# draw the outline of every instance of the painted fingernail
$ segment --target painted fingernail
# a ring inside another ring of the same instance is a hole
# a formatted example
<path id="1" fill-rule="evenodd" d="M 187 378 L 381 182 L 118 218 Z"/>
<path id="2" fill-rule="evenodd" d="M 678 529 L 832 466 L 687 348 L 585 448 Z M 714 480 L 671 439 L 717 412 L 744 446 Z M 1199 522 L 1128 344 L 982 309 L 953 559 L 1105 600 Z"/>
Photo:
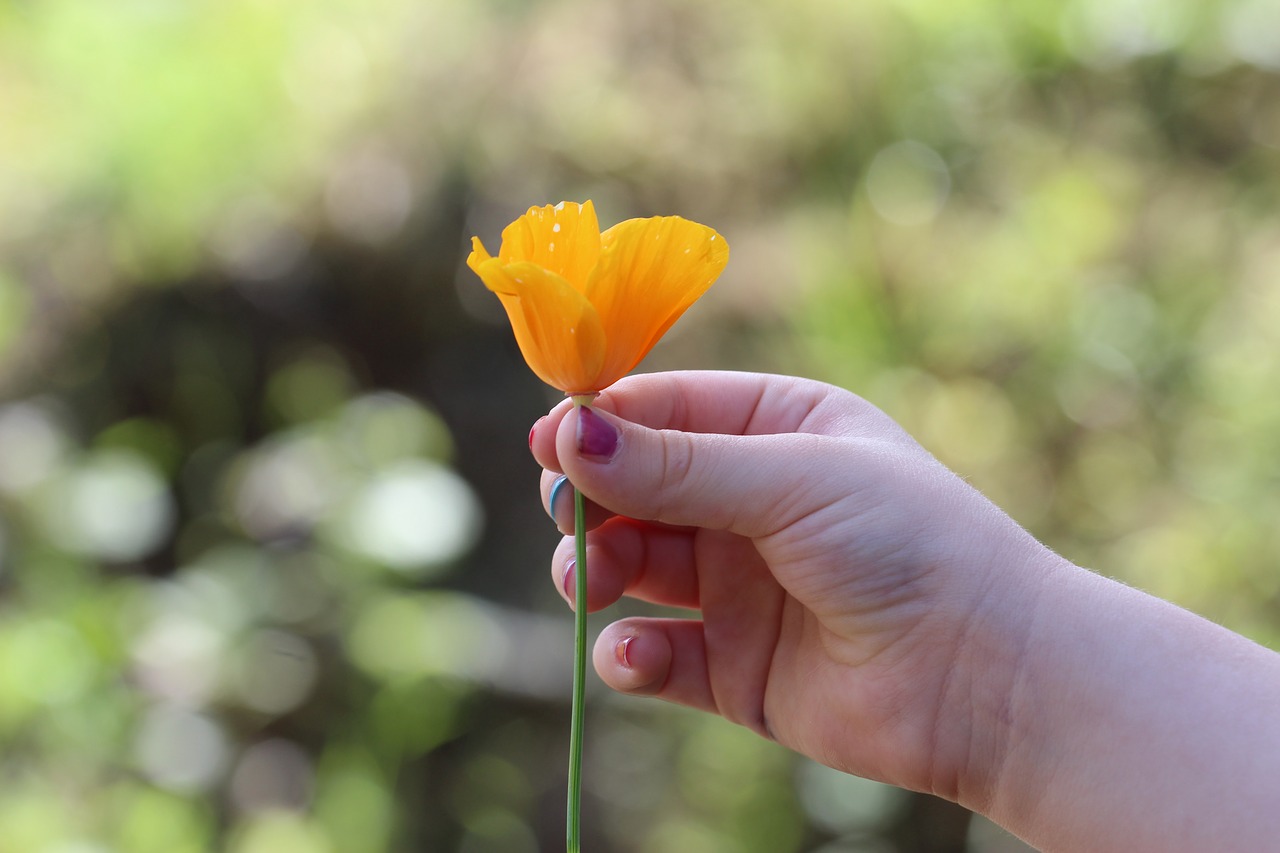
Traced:
<path id="1" fill-rule="evenodd" d="M 616 662 L 621 666 L 628 669 L 632 669 L 632 663 L 629 656 L 630 646 L 635 638 L 632 636 L 627 636 L 617 642 L 614 649 Z"/>
<path id="2" fill-rule="evenodd" d="M 545 415 L 533 423 L 528 435 L 528 445 L 531 450 L 534 442 L 536 432 L 539 426 L 545 418 Z"/>
<path id="3" fill-rule="evenodd" d="M 581 455 L 596 461 L 609 461 L 617 454 L 619 443 L 619 435 L 614 426 L 587 406 L 582 406 L 579 410 L 577 423 L 576 438 L 577 447 Z"/>
<path id="4" fill-rule="evenodd" d="M 568 601 L 572 604 L 576 598 L 575 586 L 576 580 L 575 573 L 576 563 L 576 559 L 570 558 L 566 564 L 562 574 L 561 584 Z"/>
<path id="5" fill-rule="evenodd" d="M 549 493 L 548 504 L 548 513 L 554 522 L 556 519 L 556 502 L 562 490 L 569 482 L 566 475 L 560 475 L 553 483 Z"/>

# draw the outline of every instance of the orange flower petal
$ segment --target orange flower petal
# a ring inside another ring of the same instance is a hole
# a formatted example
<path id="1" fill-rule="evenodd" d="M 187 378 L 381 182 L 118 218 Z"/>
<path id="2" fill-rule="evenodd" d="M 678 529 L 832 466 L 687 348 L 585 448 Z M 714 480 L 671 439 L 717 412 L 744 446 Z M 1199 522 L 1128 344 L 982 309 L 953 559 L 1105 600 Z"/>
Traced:
<path id="1" fill-rule="evenodd" d="M 481 266 L 486 262 L 492 259 L 492 257 L 485 248 L 479 238 L 472 236 L 472 250 L 467 260 L 467 264 L 470 269 L 478 275 Z"/>
<path id="2" fill-rule="evenodd" d="M 605 353 L 605 336 L 597 311 L 583 295 L 563 278 L 533 263 L 522 262 L 504 265 L 501 259 L 489 257 L 478 240 L 473 240 L 473 253 L 467 262 L 490 289 L 498 295 L 510 320 L 517 343 L 529 367 L 546 383 L 568 393 L 582 393 L 597 390 L 597 378 Z"/>
<path id="3" fill-rule="evenodd" d="M 503 231 L 499 257 L 506 265 L 521 261 L 531 262 L 560 276 L 577 289 L 583 289 L 602 252 L 598 221 L 592 202 L 588 201 L 581 205 L 570 202 L 531 208 Z"/>
<path id="4" fill-rule="evenodd" d="M 627 220 L 601 234 L 592 202 L 532 208 L 505 229 L 498 257 L 492 257 L 475 237 L 467 263 L 501 299 L 525 359 L 543 381 L 570 394 L 598 392 L 629 372 L 694 301 L 714 282 L 728 261 L 728 246 L 713 229 L 676 217 Z"/>
<path id="5" fill-rule="evenodd" d="M 729 252 L 726 241 L 713 229 L 677 216 L 627 220 L 607 230 L 602 236 L 601 259 L 587 286 L 587 296 L 596 308 L 607 337 L 607 354 L 598 381 L 605 388 L 634 368 L 678 318 L 711 286 L 727 264 Z"/>

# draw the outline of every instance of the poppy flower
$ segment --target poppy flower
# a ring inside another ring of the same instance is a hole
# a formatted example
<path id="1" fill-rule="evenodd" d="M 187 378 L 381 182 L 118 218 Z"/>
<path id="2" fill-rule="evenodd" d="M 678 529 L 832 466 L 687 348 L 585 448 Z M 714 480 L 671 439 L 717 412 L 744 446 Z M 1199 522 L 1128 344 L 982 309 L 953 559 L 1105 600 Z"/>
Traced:
<path id="1" fill-rule="evenodd" d="M 467 264 L 502 301 L 525 361 L 543 381 L 571 396 L 591 395 L 611 385 L 634 368 L 685 310 L 703 294 L 724 268 L 728 259 L 728 244 L 714 229 L 676 216 L 626 220 L 601 233 L 591 201 L 534 207 L 504 229 L 498 257 L 491 256 L 476 237 Z"/>

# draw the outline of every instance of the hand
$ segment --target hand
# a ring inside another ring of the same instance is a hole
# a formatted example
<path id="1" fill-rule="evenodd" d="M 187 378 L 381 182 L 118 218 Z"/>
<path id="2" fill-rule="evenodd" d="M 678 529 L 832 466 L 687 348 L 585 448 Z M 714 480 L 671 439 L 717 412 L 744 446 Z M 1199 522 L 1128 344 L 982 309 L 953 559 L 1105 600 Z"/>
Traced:
<path id="1" fill-rule="evenodd" d="M 535 426 L 530 444 L 543 472 L 542 498 L 563 532 L 572 532 L 574 512 L 566 488 L 550 507 L 551 487 L 562 473 L 588 497 L 588 608 L 603 609 L 623 596 L 694 610 L 701 619 L 632 618 L 608 626 L 595 644 L 594 664 L 602 680 L 618 691 L 655 696 L 721 715 L 838 769 L 981 806 L 1001 758 L 1000 727 L 975 724 L 975 716 L 1000 714 L 1020 656 L 1040 578 L 1061 562 L 967 484 L 935 460 L 887 416 L 848 391 L 797 378 L 712 372 L 642 375 L 624 379 L 599 396 L 590 412 L 564 402 Z M 563 594 L 573 588 L 571 535 L 557 549 L 551 570 Z"/>

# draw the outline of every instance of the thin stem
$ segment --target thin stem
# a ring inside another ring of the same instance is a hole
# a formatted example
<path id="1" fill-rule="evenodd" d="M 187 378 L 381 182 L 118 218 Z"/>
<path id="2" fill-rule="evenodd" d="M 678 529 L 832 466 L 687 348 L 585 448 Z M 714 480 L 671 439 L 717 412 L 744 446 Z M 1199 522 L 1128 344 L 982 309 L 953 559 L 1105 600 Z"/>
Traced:
<path id="1" fill-rule="evenodd" d="M 581 780 L 583 743 L 583 725 L 585 706 L 587 588 L 585 524 L 585 501 L 581 492 L 575 488 L 575 541 L 576 551 L 574 604 L 575 620 L 575 640 L 573 690 L 571 720 L 567 818 L 567 853 L 580 853 Z"/>
<path id="2" fill-rule="evenodd" d="M 575 636 L 573 690 L 572 698 L 566 830 L 566 853 L 580 853 L 581 795 L 581 784 L 585 703 L 587 607 L 587 588 L 585 498 L 575 486 L 574 490 L 575 520 L 575 590 L 574 594 Z M 594 400 L 596 393 L 570 394 L 575 408 L 588 405 Z"/>

